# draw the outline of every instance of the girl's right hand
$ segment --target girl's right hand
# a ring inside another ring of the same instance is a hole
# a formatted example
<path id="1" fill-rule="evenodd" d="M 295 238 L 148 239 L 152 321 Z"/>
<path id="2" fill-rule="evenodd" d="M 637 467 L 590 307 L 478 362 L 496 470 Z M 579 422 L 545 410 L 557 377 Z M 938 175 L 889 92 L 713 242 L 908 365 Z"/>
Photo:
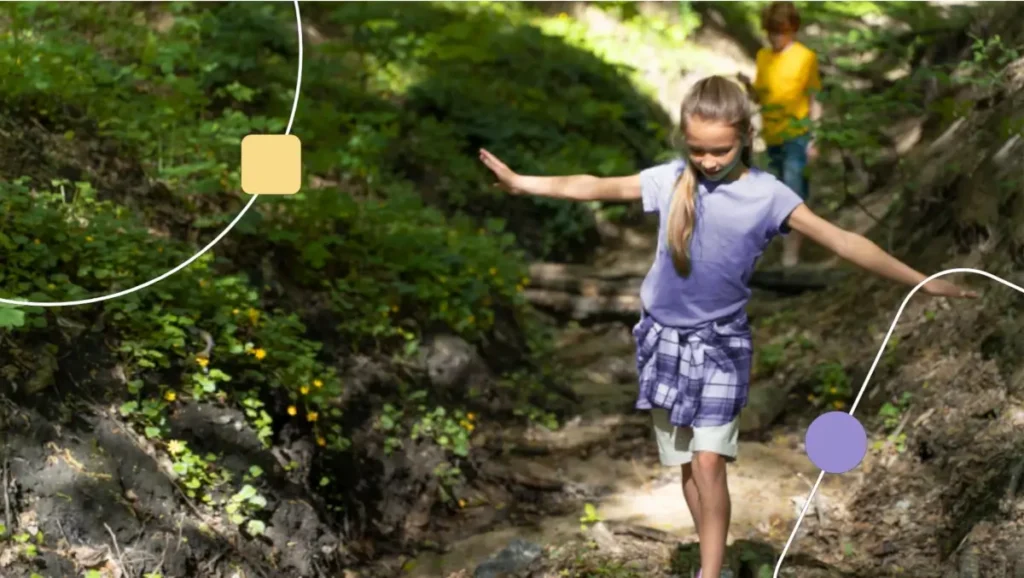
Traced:
<path id="1" fill-rule="evenodd" d="M 518 184 L 522 178 L 513 171 L 498 158 L 484 149 L 480 149 L 479 155 L 480 159 L 488 169 L 492 171 L 498 180 L 495 185 L 512 194 L 522 194 L 525 192 Z"/>

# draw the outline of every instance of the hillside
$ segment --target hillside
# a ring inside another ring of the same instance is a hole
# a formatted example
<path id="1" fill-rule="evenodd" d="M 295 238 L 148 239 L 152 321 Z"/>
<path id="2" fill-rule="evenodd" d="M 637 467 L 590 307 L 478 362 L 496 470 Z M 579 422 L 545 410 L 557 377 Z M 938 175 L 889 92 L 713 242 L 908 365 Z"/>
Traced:
<path id="1" fill-rule="evenodd" d="M 645 260 L 651 232 L 634 207 L 559 203 L 505 195 L 493 188 L 474 151 L 484 145 L 527 173 L 625 175 L 667 157 L 673 98 L 699 73 L 748 70 L 755 3 L 603 4 L 435 3 L 301 3 L 302 84 L 291 132 L 302 138 L 305 183 L 297 196 L 258 198 L 231 232 L 193 264 L 159 283 L 119 298 L 71 307 L 0 307 L 1 576 L 60 577 L 306 576 L 487 575 L 480 563 L 516 537 L 543 543 L 511 571 L 521 576 L 651 576 L 684 570 L 691 558 L 686 522 L 638 504 L 679 481 L 656 470 L 644 423 L 629 412 L 634 378 L 622 311 L 590 319 L 544 302 L 543 264 L 554 264 L 562 277 L 556 298 L 578 304 L 600 273 Z M 216 237 L 251 199 L 239 189 L 238 145 L 246 133 L 284 133 L 291 115 L 300 55 L 294 6 L 284 3 L 181 3 L 147 5 L 11 3 L 3 8 L 2 111 L 0 298 L 38 302 L 81 300 L 130 289 L 184 262 Z M 809 41 L 827 56 L 825 154 L 815 209 L 865 233 L 920 270 L 976 266 L 1018 283 L 1024 244 L 1021 152 L 1023 67 L 1016 5 L 949 7 L 899 2 L 806 6 Z M 956 566 L 963 578 L 1011 572 L 1019 551 L 1022 401 L 1017 294 L 979 278 L 963 280 L 986 293 L 977 303 L 912 300 L 858 413 L 878 444 L 860 470 L 824 484 L 822 504 L 791 552 L 798 575 L 929 576 Z M 818 412 L 850 403 L 906 290 L 846 269 L 811 251 L 826 279 L 793 296 L 760 289 L 751 309 L 758 325 L 757 387 L 766 396 L 748 432 L 753 464 L 737 471 L 742 502 L 737 549 L 766 564 L 775 557 L 793 521 L 791 495 L 805 490 L 801 432 Z M 610 295 L 630 295 L 633 271 L 611 283 Z M 790 493 L 762 508 L 752 500 L 767 488 Z"/>

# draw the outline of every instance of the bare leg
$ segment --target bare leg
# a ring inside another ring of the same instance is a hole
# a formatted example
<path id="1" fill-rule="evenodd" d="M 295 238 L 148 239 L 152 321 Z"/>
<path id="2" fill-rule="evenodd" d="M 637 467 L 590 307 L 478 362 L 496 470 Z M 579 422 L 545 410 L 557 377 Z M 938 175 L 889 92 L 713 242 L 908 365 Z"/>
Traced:
<path id="1" fill-rule="evenodd" d="M 699 538 L 701 529 L 701 508 L 700 497 L 697 485 L 694 477 L 692 464 L 688 463 L 682 465 L 682 489 L 684 497 L 694 522 L 695 529 Z"/>
<path id="2" fill-rule="evenodd" d="M 783 248 L 782 265 L 785 267 L 791 267 L 797 265 L 800 259 L 799 256 L 803 238 L 802 234 L 796 231 L 790 231 L 783 239 Z"/>
<path id="3" fill-rule="evenodd" d="M 708 452 L 695 452 L 693 462 L 693 477 L 699 493 L 700 513 L 700 531 L 701 578 L 720 578 L 725 556 L 726 544 L 731 512 L 731 506 L 726 475 L 726 462 L 723 456 Z"/>

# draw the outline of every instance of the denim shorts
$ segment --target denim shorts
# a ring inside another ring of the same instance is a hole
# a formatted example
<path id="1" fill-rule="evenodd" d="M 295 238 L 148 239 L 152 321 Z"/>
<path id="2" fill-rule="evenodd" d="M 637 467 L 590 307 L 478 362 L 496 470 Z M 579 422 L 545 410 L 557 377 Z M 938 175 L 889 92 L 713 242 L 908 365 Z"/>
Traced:
<path id="1" fill-rule="evenodd" d="M 768 146 L 767 151 L 769 166 L 769 171 L 782 181 L 795 192 L 805 201 L 809 198 L 809 186 L 806 171 L 808 162 L 807 147 L 811 139 L 810 134 L 804 134 L 786 141 L 781 144 Z"/>

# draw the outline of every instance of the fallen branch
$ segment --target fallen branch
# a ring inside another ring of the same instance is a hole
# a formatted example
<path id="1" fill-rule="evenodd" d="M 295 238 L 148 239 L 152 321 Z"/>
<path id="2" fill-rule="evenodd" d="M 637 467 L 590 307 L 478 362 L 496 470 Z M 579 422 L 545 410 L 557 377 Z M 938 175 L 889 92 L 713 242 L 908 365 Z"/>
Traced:
<path id="1" fill-rule="evenodd" d="M 613 534 L 620 535 L 630 535 L 637 538 L 669 544 L 676 544 L 679 540 L 677 537 L 667 532 L 656 529 L 624 522 L 612 521 L 606 521 L 605 525 Z"/>
<path id="2" fill-rule="evenodd" d="M 127 568 L 125 565 L 122 554 L 117 541 L 116 536 L 108 524 L 104 522 L 104 526 L 108 532 L 111 537 L 114 549 L 117 555 L 120 567 L 119 569 L 122 575 L 128 575 L 129 573 Z"/>
<path id="3" fill-rule="evenodd" d="M 12 524 L 10 504 L 8 472 L 9 472 L 9 463 L 6 457 L 4 459 L 2 481 L 3 487 L 5 522 L 8 533 L 14 532 L 14 528 Z"/>

